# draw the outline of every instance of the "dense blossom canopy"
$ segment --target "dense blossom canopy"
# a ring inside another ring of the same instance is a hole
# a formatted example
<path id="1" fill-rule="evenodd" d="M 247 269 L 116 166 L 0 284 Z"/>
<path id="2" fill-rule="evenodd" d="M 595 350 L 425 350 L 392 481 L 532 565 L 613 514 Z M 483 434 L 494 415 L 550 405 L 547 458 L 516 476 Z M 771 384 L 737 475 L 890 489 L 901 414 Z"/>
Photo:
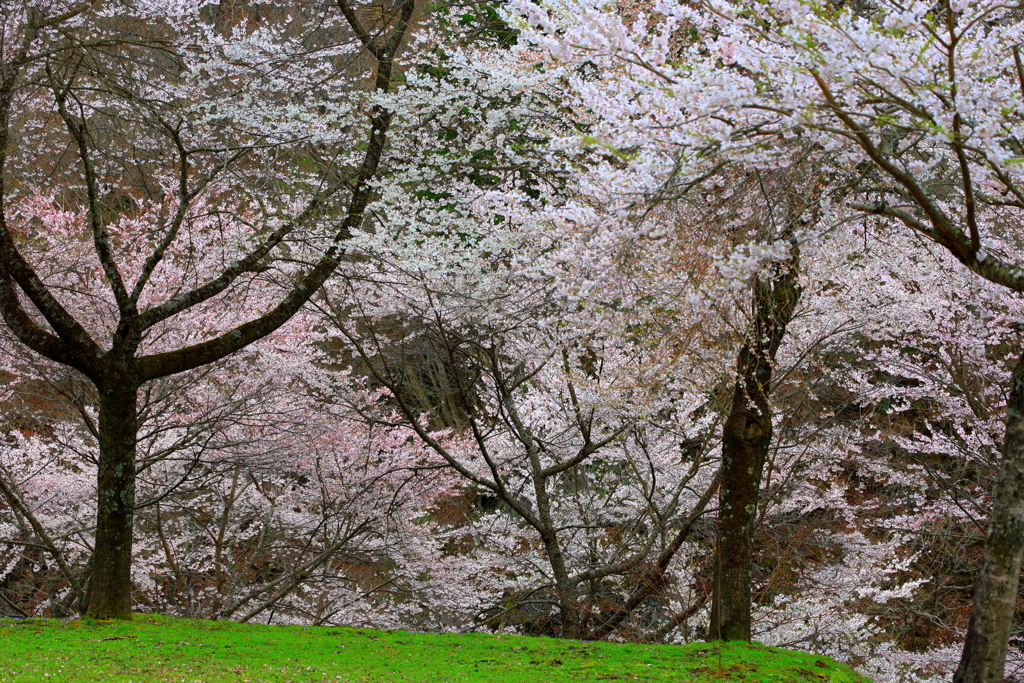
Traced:
<path id="1" fill-rule="evenodd" d="M 879 681 L 949 680 L 969 628 L 974 578 L 992 567 L 985 529 L 999 527 L 1013 453 L 1024 287 L 1020 215 L 1024 210 L 1024 14 L 1000 2 L 613 2 L 570 0 L 453 3 L 427 11 L 409 0 L 329 4 L 19 0 L 0 10 L 0 514 L 0 614 L 64 616 L 95 608 L 105 545 L 127 550 L 123 575 L 135 608 L 199 617 L 440 630 L 490 629 L 573 637 L 678 642 L 705 637 L 714 626 L 739 416 L 764 439 L 749 511 L 748 605 L 755 640 L 836 655 Z M 1005 676 L 1023 675 L 1014 623 Z M 127 536 L 100 540 L 115 518 Z"/>

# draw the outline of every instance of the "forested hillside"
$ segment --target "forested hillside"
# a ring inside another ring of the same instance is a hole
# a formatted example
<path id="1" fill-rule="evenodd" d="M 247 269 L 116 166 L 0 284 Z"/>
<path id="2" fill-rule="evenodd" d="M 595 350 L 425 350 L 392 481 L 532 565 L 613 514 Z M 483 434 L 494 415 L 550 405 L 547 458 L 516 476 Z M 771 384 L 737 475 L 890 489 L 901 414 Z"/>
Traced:
<path id="1" fill-rule="evenodd" d="M 141 610 L 198 619 L 450 632 L 485 631 L 646 643 L 745 640 L 832 656 L 878 681 L 1024 682 L 1020 575 L 1024 524 L 1024 10 L 999 2 L 871 0 L 542 0 L 287 0 L 0 0 L 0 616 L 124 619 Z"/>

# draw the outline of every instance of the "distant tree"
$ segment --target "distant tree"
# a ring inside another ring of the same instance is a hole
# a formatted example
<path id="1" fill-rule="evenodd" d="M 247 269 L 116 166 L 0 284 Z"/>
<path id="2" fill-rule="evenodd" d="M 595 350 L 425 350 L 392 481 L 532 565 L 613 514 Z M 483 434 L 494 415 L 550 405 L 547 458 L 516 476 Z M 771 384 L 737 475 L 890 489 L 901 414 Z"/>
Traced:
<path id="1" fill-rule="evenodd" d="M 501 272 L 465 289 L 441 273 L 385 273 L 370 266 L 353 291 L 333 293 L 323 312 L 356 355 L 348 360 L 353 377 L 387 390 L 375 403 L 351 403 L 366 421 L 416 433 L 481 502 L 450 530 L 451 555 L 465 554 L 498 579 L 505 575 L 505 591 L 479 617 L 492 628 L 515 626 L 531 632 L 567 637 L 603 637 L 614 631 L 648 639 L 653 628 L 642 625 L 652 602 L 667 601 L 670 567 L 677 567 L 713 494 L 713 469 L 705 466 L 716 442 L 700 437 L 714 428 L 715 417 L 689 418 L 671 390 L 634 398 L 629 376 L 641 351 L 611 340 L 587 342 L 548 328 L 541 320 L 554 311 L 544 303 L 545 288 L 525 286 L 514 296 L 516 272 Z M 699 596 L 676 613 L 647 614 L 650 624 L 679 623 L 702 606 L 707 596 Z M 402 326 L 386 313 L 395 307 L 408 315 Z M 675 386 L 676 378 L 664 376 L 665 387 Z"/>

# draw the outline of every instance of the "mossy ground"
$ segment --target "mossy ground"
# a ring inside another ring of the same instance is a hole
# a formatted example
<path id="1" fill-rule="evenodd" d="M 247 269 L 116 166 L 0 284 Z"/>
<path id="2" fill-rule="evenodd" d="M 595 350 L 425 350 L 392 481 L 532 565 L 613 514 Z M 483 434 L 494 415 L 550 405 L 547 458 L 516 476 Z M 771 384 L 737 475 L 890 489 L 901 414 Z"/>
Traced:
<path id="1" fill-rule="evenodd" d="M 824 657 L 758 645 L 696 643 L 685 646 L 637 645 L 479 634 L 441 635 L 324 627 L 281 627 L 183 620 L 140 614 L 132 622 L 102 622 L 43 620 L 0 620 L 0 681 L 13 683 L 117 681 L 123 683 L 177 682 L 186 683 L 258 682 L 289 683 L 390 683 L 394 682 L 569 683 L 596 681 L 802 683 L 870 683 L 844 666 Z"/>

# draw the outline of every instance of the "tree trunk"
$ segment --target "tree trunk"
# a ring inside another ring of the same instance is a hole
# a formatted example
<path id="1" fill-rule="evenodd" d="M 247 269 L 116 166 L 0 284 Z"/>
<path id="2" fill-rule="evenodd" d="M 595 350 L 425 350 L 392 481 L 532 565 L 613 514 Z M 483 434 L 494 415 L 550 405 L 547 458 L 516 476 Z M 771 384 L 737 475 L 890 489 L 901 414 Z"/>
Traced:
<path id="1" fill-rule="evenodd" d="M 765 401 L 752 402 L 748 392 L 746 378 L 737 379 L 731 411 L 724 425 L 719 503 L 718 544 L 708 640 L 734 640 L 751 641 L 751 584 L 753 533 L 763 469 L 772 435 L 772 415 Z M 752 374 L 751 350 L 745 346 L 740 351 L 740 368 L 742 374 Z"/>
<path id="2" fill-rule="evenodd" d="M 974 586 L 972 611 L 961 661 L 954 677 L 954 683 L 1002 683 L 1010 633 L 1016 607 L 1018 585 L 1024 546 L 1024 353 L 1014 367 L 1006 417 L 1006 430 L 999 474 L 994 489 L 989 523 L 986 534 L 982 563 Z"/>
<path id="3" fill-rule="evenodd" d="M 96 541 L 92 557 L 86 616 L 97 619 L 130 619 L 132 606 L 130 577 L 132 558 L 133 515 L 135 502 L 135 465 L 137 429 L 137 383 L 127 380 L 113 380 L 99 390 L 99 465 L 98 469 Z"/>
<path id="4" fill-rule="evenodd" d="M 736 378 L 731 408 L 723 430 L 722 457 L 719 498 L 718 543 L 708 640 L 751 640 L 752 563 L 753 536 L 763 470 L 772 437 L 772 413 L 769 402 L 774 361 L 800 296 L 797 271 L 799 252 L 793 240 L 791 259 L 774 264 L 771 278 L 756 278 L 753 284 L 752 326 L 746 342 L 738 353 Z"/>

